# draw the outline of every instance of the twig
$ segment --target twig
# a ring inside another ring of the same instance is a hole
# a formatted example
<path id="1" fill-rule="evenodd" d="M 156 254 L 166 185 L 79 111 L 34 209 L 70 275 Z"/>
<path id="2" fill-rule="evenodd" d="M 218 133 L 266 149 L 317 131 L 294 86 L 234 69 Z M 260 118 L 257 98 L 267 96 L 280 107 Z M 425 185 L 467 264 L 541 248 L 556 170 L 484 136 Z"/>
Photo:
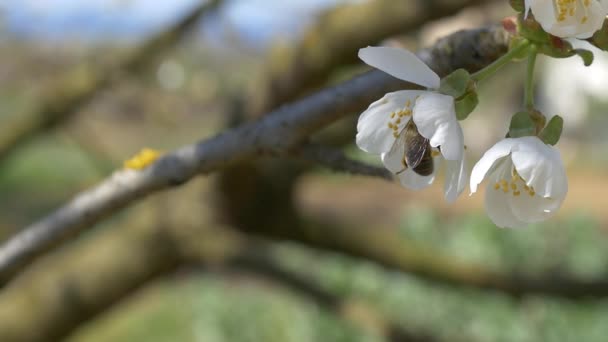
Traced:
<path id="1" fill-rule="evenodd" d="M 38 256 L 118 210 L 152 193 L 184 183 L 197 175 L 210 173 L 234 163 L 265 155 L 284 155 L 304 141 L 313 133 L 350 113 L 358 112 L 385 93 L 403 88 L 408 85 L 376 70 L 330 88 L 326 89 L 292 104 L 283 107 L 256 121 L 225 132 L 213 138 L 181 148 L 167 155 L 143 171 L 119 170 L 93 189 L 84 192 L 50 215 L 26 228 L 0 247 L 0 286 L 4 285 L 18 272 Z M 508 44 L 508 34 L 501 28 L 492 27 L 482 29 L 459 32 L 439 41 L 433 48 L 421 51 L 420 56 L 441 75 L 457 68 L 464 67 L 475 70 L 489 63 L 505 52 Z"/>
<path id="2" fill-rule="evenodd" d="M 367 164 L 347 157 L 342 150 L 333 147 L 320 145 L 307 144 L 294 152 L 295 156 L 301 159 L 315 163 L 334 171 L 356 175 L 368 176 L 381 178 L 390 181 L 394 180 L 392 173 L 385 168 Z"/>

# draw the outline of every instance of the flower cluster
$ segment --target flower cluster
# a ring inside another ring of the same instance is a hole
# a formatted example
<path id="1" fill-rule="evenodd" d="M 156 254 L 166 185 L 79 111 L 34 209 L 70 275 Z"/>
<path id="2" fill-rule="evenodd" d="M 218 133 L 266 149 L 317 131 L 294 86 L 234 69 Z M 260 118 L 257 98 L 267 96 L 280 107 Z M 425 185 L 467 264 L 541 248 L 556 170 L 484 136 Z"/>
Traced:
<path id="1" fill-rule="evenodd" d="M 498 227 L 520 227 L 547 219 L 557 212 L 566 196 L 568 185 L 565 169 L 558 150 L 554 146 L 560 139 L 563 121 L 558 115 L 549 120 L 535 108 L 532 94 L 534 65 L 538 53 L 544 53 L 554 57 L 567 57 L 578 54 L 589 64 L 589 52 L 577 50 L 554 51 L 556 39 L 569 38 L 587 39 L 603 26 L 608 10 L 608 0 L 526 0 L 521 2 L 520 26 L 528 25 L 515 38 L 510 51 L 485 69 L 471 75 L 462 69 L 442 79 L 414 54 L 404 49 L 388 47 L 369 47 L 359 50 L 359 56 L 364 62 L 397 78 L 422 86 L 427 90 L 403 90 L 390 93 L 373 103 L 360 116 L 357 127 L 356 143 L 363 151 L 379 155 L 385 167 L 397 176 L 404 187 L 415 190 L 423 189 L 434 182 L 438 165 L 444 165 L 446 177 L 444 191 L 447 202 L 455 201 L 469 183 L 471 196 L 476 193 L 481 183 L 486 180 L 485 205 L 489 217 Z M 527 53 L 528 62 L 524 109 L 513 116 L 507 138 L 499 141 L 484 154 L 469 173 L 466 160 L 464 135 L 459 121 L 465 119 L 477 104 L 476 84 L 497 70 L 503 65 Z M 537 24 L 536 32 L 530 31 L 530 20 Z M 545 41 L 533 38 L 543 35 L 551 37 Z"/>

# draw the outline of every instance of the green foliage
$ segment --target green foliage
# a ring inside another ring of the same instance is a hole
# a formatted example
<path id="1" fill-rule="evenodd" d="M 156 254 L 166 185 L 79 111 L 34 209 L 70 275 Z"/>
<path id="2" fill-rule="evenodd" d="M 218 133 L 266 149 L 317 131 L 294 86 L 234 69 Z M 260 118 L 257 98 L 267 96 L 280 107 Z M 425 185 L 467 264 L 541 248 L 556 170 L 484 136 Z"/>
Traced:
<path id="1" fill-rule="evenodd" d="M 531 118 L 528 112 L 519 112 L 514 114 L 511 120 L 509 130 L 509 137 L 515 138 L 534 135 L 536 129 L 534 121 Z"/>
<path id="2" fill-rule="evenodd" d="M 589 40 L 592 44 L 601 49 L 605 51 L 608 51 L 608 21 L 605 20 L 602 28 L 595 33 Z"/>
<path id="3" fill-rule="evenodd" d="M 552 145 L 556 145 L 560 138 L 563 128 L 563 119 L 559 115 L 555 115 L 557 116 L 552 117 L 547 125 L 543 130 L 540 135 L 541 140 L 547 144 Z"/>
<path id="4" fill-rule="evenodd" d="M 520 12 L 524 12 L 525 8 L 525 1 L 523 0 L 509 0 L 509 2 L 511 6 L 515 11 Z"/>
<path id="5" fill-rule="evenodd" d="M 286 268 L 319 284 L 330 292 L 359 299 L 370 304 L 407 329 L 437 334 L 442 340 L 548 342 L 578 341 L 603 342 L 608 333 L 604 318 L 608 313 L 608 301 L 567 301 L 543 297 L 530 297 L 519 300 L 493 292 L 456 288 L 385 269 L 374 264 L 331 253 L 320 254 L 297 245 L 284 244 L 275 251 L 275 257 Z M 236 341 L 380 341 L 381 337 L 366 335 L 360 330 L 332 316 L 299 296 L 273 284 L 242 277 L 204 276 L 164 283 L 147 289 L 102 319 L 95 322 L 73 337 L 71 342 L 124 341 Z M 471 214 L 458 218 L 442 218 L 430 209 L 412 208 L 406 211 L 400 230 L 402 236 L 428 246 L 450 257 L 506 272 L 515 270 L 533 275 L 557 271 L 586 279 L 603 275 L 608 266 L 608 250 L 598 222 L 586 215 L 580 214 L 519 230 L 498 229 L 482 214 Z"/>
<path id="6" fill-rule="evenodd" d="M 164 283 L 148 288 L 134 298 L 121 305 L 116 311 L 86 327 L 68 340 L 74 342 L 136 341 L 159 342 L 179 341 L 184 342 L 207 341 L 218 342 L 246 341 L 289 342 L 326 341 L 381 341 L 373 336 L 368 336 L 322 311 L 314 305 L 307 302 L 278 287 L 262 282 L 251 281 L 246 279 L 221 279 L 213 277 L 198 277 L 172 283 Z M 227 281 L 235 284 L 226 286 Z"/>
<path id="7" fill-rule="evenodd" d="M 458 120 L 462 120 L 466 119 L 471 112 L 473 112 L 479 103 L 478 96 L 476 92 L 472 91 L 467 93 L 461 98 L 455 102 L 455 107 L 456 115 Z"/>
<path id="8" fill-rule="evenodd" d="M 585 66 L 589 66 L 593 63 L 594 59 L 594 55 L 592 51 L 587 50 L 583 49 L 575 49 L 574 51 L 578 56 L 582 58 L 583 61 Z"/>
<path id="9" fill-rule="evenodd" d="M 441 80 L 439 91 L 440 93 L 451 96 L 457 99 L 464 95 L 470 85 L 471 80 L 471 76 L 466 70 L 462 69 L 457 69 L 457 70 L 448 75 Z"/>

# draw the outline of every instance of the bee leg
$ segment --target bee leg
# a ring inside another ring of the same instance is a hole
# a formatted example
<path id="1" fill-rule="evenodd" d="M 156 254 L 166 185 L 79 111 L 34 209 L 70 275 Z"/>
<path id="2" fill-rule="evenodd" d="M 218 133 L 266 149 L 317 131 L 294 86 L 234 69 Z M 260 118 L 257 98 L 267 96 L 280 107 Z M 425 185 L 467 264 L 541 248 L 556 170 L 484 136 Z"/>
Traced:
<path id="1" fill-rule="evenodd" d="M 407 170 L 408 166 L 406 161 L 406 157 L 404 155 L 402 159 L 402 164 L 404 168 L 394 174 L 399 175 Z"/>

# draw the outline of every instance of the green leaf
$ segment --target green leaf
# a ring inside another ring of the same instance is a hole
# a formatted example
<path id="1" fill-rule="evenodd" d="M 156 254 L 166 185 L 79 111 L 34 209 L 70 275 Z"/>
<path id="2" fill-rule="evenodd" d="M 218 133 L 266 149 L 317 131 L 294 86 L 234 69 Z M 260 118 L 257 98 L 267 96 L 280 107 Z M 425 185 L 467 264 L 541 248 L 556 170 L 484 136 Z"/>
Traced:
<path id="1" fill-rule="evenodd" d="M 524 12 L 525 10 L 525 1 L 523 0 L 509 0 L 510 4 L 513 9 L 518 12 Z"/>
<path id="2" fill-rule="evenodd" d="M 593 63 L 594 59 L 594 55 L 592 51 L 581 49 L 575 49 L 574 51 L 578 56 L 582 58 L 585 66 L 589 66 Z"/>
<path id="3" fill-rule="evenodd" d="M 460 99 L 455 101 L 455 105 L 456 115 L 458 120 L 462 120 L 466 119 L 471 112 L 476 108 L 479 102 L 478 96 L 476 92 L 469 92 L 464 96 Z"/>
<path id="4" fill-rule="evenodd" d="M 526 136 L 530 136 L 534 135 L 535 131 L 535 123 L 531 118 L 529 112 L 519 112 L 512 116 L 509 131 L 509 137 L 514 138 Z"/>
<path id="5" fill-rule="evenodd" d="M 471 76 L 466 70 L 462 69 L 457 69 L 457 70 L 448 75 L 444 78 L 441 81 L 439 92 L 443 94 L 451 96 L 455 98 L 459 98 L 465 94 L 469 86 L 471 80 Z"/>
<path id="6" fill-rule="evenodd" d="M 560 138 L 563 128 L 563 119 L 559 115 L 555 115 L 557 116 L 552 117 L 546 127 L 542 131 L 539 136 L 544 143 L 551 145 L 556 145 Z"/>
<path id="7" fill-rule="evenodd" d="M 520 13 L 518 17 L 518 32 L 521 37 L 525 38 L 539 46 L 552 44 L 551 43 L 553 39 L 551 35 L 544 31 L 540 24 L 535 20 L 533 14 L 529 14 L 528 16 L 524 18 L 524 14 Z"/>
<path id="8" fill-rule="evenodd" d="M 604 51 L 608 51 L 608 20 L 605 20 L 603 25 L 601 29 L 597 31 L 596 32 L 589 41 L 595 46 L 603 50 Z"/>

